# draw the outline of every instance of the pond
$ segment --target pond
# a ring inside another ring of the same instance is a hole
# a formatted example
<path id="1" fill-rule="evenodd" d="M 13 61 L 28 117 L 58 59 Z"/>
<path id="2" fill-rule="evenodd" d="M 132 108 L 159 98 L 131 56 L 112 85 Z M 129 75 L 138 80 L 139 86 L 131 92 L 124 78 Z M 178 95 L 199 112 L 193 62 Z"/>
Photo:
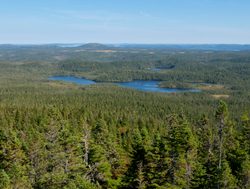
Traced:
<path id="1" fill-rule="evenodd" d="M 141 80 L 137 80 L 139 81 L 123 82 L 115 82 L 112 84 L 116 84 L 116 85 L 128 88 L 130 88 L 142 91 L 153 92 L 174 93 L 179 92 L 200 92 L 200 90 L 196 89 L 190 89 L 172 88 L 161 88 L 160 85 L 159 87 L 160 81 L 151 80 L 147 81 Z M 60 81 L 68 82 L 83 85 L 89 85 L 97 83 L 94 81 L 82 78 L 72 77 L 74 76 L 52 76 L 54 77 L 50 77 L 49 80 L 53 80 Z"/>

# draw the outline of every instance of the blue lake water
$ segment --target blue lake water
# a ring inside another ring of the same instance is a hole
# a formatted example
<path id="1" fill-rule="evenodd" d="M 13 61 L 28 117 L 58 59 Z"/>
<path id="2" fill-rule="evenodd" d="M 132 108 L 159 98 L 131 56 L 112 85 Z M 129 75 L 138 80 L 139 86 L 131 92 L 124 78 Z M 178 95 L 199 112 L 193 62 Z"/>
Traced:
<path id="1" fill-rule="evenodd" d="M 116 83 L 119 85 L 124 87 L 136 89 L 141 91 L 158 92 L 172 93 L 181 92 L 200 92 L 199 90 L 195 89 L 188 89 L 170 88 L 163 88 L 159 87 L 159 81 L 130 81 L 132 82 Z"/>
<path id="2" fill-rule="evenodd" d="M 188 89 L 170 88 L 161 88 L 159 85 L 160 82 L 158 81 L 150 80 L 152 81 L 147 81 L 139 80 L 141 81 L 122 82 L 116 83 L 112 83 L 123 87 L 130 88 L 142 91 L 153 92 L 175 93 L 178 92 L 200 92 L 200 90 L 196 89 Z M 94 81 L 82 78 L 79 78 L 71 76 L 52 76 L 54 77 L 50 77 L 49 80 L 53 80 L 60 81 L 68 82 L 83 85 L 89 85 L 97 83 Z"/>

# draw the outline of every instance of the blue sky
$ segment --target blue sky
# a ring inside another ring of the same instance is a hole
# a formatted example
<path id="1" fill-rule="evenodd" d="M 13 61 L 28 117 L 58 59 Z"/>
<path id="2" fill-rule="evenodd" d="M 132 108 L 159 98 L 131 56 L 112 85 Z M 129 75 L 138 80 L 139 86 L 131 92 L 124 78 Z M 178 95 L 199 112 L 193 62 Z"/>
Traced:
<path id="1" fill-rule="evenodd" d="M 236 43 L 245 44 L 250 43 L 250 0 L 0 0 L 0 44 L 7 43 L 85 43 L 89 42 L 110 43 L 158 43 L 173 44 L 177 43 L 181 44 L 210 43 Z"/>

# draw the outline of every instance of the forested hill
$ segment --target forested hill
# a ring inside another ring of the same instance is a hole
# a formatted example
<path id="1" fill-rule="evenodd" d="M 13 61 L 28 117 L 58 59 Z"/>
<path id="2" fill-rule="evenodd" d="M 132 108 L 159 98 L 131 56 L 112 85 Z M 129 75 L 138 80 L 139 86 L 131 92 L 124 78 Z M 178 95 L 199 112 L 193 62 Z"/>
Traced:
<path id="1" fill-rule="evenodd" d="M 187 188 L 208 189 L 250 189 L 250 51 L 229 51 L 185 50 L 132 47 L 134 48 L 94 44 L 61 47 L 56 45 L 26 46 L 0 46 L 0 188 L 7 189 L 45 189 L 102 189 L 183 189 Z M 135 80 L 158 80 L 162 88 L 193 88 L 201 90 L 196 93 L 185 92 L 177 93 L 167 93 L 144 92 L 118 86 L 112 83 L 130 81 Z M 49 80 L 49 77 L 61 75 L 81 77 L 101 82 L 88 86 Z"/>

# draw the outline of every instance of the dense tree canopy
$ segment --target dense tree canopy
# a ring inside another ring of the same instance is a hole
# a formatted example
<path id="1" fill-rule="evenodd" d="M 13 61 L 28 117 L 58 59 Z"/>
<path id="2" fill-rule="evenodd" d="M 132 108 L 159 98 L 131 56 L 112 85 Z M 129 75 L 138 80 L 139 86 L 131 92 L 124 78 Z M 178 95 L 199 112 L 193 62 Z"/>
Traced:
<path id="1" fill-rule="evenodd" d="M 213 52 L 189 50 L 180 51 L 176 50 L 152 49 L 113 49 L 102 52 L 91 49 L 73 48 L 44 47 L 20 48 L 0 47 L 0 55 L 0 188 L 6 189 L 19 188 L 60 188 L 71 189 L 78 188 L 82 189 L 113 188 L 129 189 L 138 188 L 160 189 L 167 188 L 219 188 L 223 189 L 250 188 L 250 57 L 248 51 L 232 52 Z M 161 86 L 180 87 L 197 87 L 202 89 L 202 93 L 181 93 L 167 94 L 142 92 L 116 86 L 109 83 L 101 83 L 90 86 L 83 86 L 48 80 L 49 76 L 62 74 L 85 77 L 104 82 L 111 81 L 124 81 L 138 79 L 154 79 L 162 81 Z M 157 67 L 160 71 L 150 70 Z"/>

